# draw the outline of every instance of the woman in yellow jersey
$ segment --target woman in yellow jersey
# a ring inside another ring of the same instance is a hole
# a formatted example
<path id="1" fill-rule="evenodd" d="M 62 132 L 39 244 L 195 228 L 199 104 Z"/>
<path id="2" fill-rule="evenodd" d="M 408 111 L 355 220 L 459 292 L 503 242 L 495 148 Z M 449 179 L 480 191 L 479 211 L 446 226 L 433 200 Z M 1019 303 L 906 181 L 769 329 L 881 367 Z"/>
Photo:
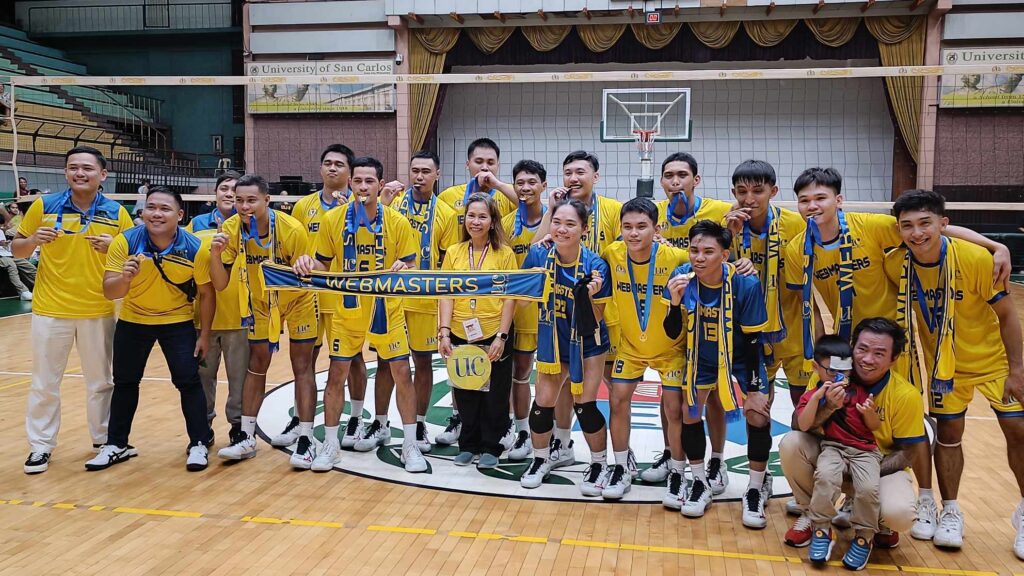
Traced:
<path id="1" fill-rule="evenodd" d="M 468 466 L 479 456 L 478 469 L 495 468 L 504 449 L 501 440 L 506 431 L 512 378 L 512 353 L 507 344 L 515 310 L 515 300 L 492 298 L 440 299 L 438 309 L 439 331 L 439 353 L 446 358 L 451 356 L 453 347 L 470 344 L 485 347 L 491 363 L 490 390 L 483 392 L 453 388 L 453 393 L 459 406 L 462 422 L 459 444 L 460 452 L 454 460 L 455 465 Z M 441 270 L 513 270 L 517 268 L 515 254 L 507 242 L 496 202 L 486 194 L 476 193 L 469 197 L 465 207 L 464 242 L 449 248 Z"/>
<path id="2" fill-rule="evenodd" d="M 103 287 L 105 297 L 110 300 L 125 298 L 114 333 L 113 370 L 114 385 L 108 440 L 95 457 L 85 464 L 87 470 L 101 470 L 130 458 L 128 439 L 139 398 L 139 386 L 154 344 L 159 344 L 171 373 L 171 379 L 179 393 L 189 439 L 186 468 L 191 472 L 207 468 L 207 449 L 212 433 L 206 418 L 206 400 L 198 370 L 198 358 L 203 357 L 209 345 L 209 333 L 216 306 L 216 295 L 209 277 L 209 252 L 200 249 L 201 240 L 178 225 L 183 213 L 181 196 L 163 187 L 155 186 L 149 189 L 143 212 L 144 224 L 126 231 L 115 238 L 108 252 Z M 198 292 L 202 294 L 201 327 L 198 339 L 194 328 L 192 304 Z"/>

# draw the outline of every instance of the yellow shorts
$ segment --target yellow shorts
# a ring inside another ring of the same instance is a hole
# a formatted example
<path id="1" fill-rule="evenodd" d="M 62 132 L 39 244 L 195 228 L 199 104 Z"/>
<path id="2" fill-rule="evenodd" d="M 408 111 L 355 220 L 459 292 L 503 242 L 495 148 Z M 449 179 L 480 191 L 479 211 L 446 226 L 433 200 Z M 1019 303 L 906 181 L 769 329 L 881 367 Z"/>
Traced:
<path id="1" fill-rule="evenodd" d="M 330 327 L 332 323 L 333 315 L 332 311 L 324 311 L 321 307 L 318 323 L 317 335 L 315 345 L 315 347 L 319 348 L 323 345 L 324 341 L 329 334 Z"/>
<path id="2" fill-rule="evenodd" d="M 607 325 L 609 341 L 609 348 L 606 357 L 606 364 L 613 364 L 618 355 L 619 345 L 621 337 L 621 328 L 619 324 Z"/>
<path id="3" fill-rule="evenodd" d="M 969 384 L 955 383 L 951 393 L 942 395 L 934 394 L 928 391 L 930 415 L 938 419 L 949 419 L 962 417 L 967 410 L 969 404 L 973 398 L 976 390 L 980 392 L 989 402 L 997 417 L 1007 417 L 1024 416 L 1024 409 L 1019 402 L 1013 401 L 1008 404 L 1003 404 L 1003 400 L 1005 377 L 978 384 Z"/>
<path id="4" fill-rule="evenodd" d="M 513 351 L 517 353 L 532 353 L 536 352 L 538 344 L 538 332 L 523 332 L 515 331 L 513 339 Z"/>
<path id="5" fill-rule="evenodd" d="M 362 353 L 364 345 L 368 342 L 376 351 L 379 360 L 383 361 L 398 360 L 409 357 L 410 353 L 404 314 L 400 306 L 389 309 L 388 320 L 388 333 L 380 335 L 370 333 L 369 328 L 372 321 L 373 305 L 368 302 L 356 310 L 347 311 L 341 310 L 334 316 L 330 331 L 330 359 L 340 361 L 350 360 Z"/>
<path id="6" fill-rule="evenodd" d="M 287 329 L 289 340 L 294 343 L 313 342 L 317 339 L 319 312 L 316 299 L 311 292 L 281 294 L 278 306 L 282 323 Z M 254 325 L 250 328 L 248 338 L 249 342 L 264 342 L 269 341 L 269 327 L 270 313 L 269 304 L 264 300 L 253 301 Z"/>
<path id="7" fill-rule="evenodd" d="M 612 383 L 635 383 L 641 380 L 648 367 L 658 372 L 661 378 L 662 387 L 671 390 L 682 391 L 683 371 L 685 363 L 685 357 L 680 354 L 652 359 L 640 359 L 619 355 L 613 363 L 612 376 Z"/>
<path id="8" fill-rule="evenodd" d="M 791 388 L 799 388 L 806 389 L 812 377 L 812 372 L 805 372 L 802 370 L 804 359 L 801 355 L 796 355 L 783 358 L 777 357 L 772 365 L 766 367 L 769 379 L 774 380 L 779 369 L 783 369 L 788 383 Z"/>
<path id="9" fill-rule="evenodd" d="M 432 354 L 437 352 L 438 343 L 437 339 L 438 327 L 437 315 L 413 310 L 405 310 L 404 314 L 408 335 L 408 346 L 412 353 L 419 354 Z"/>

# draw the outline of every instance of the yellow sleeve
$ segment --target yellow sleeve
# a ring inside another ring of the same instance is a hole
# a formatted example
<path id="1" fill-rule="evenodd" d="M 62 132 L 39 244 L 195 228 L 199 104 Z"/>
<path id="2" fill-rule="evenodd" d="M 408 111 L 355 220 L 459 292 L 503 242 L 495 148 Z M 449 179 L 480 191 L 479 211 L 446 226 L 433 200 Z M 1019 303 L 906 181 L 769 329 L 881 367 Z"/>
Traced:
<path id="1" fill-rule="evenodd" d="M 414 258 L 419 251 L 418 246 L 415 240 L 413 231 L 409 222 L 406 218 L 401 216 L 396 212 L 392 213 L 399 217 L 393 219 L 392 226 L 388 233 L 393 239 L 396 250 L 395 256 L 397 260 L 401 260 L 406 261 L 410 258 Z"/>
<path id="2" fill-rule="evenodd" d="M 440 213 L 442 217 L 440 221 L 441 229 L 441 236 L 439 240 L 439 248 L 444 251 L 457 244 L 461 241 L 461 233 L 459 229 L 457 217 L 454 210 L 445 210 Z"/>
<path id="3" fill-rule="evenodd" d="M 504 216 L 515 211 L 519 207 L 511 201 L 504 193 L 496 189 L 493 191 L 498 199 L 498 205 L 499 213 Z"/>
<path id="4" fill-rule="evenodd" d="M 899 246 L 902 242 L 896 218 L 890 215 L 869 213 L 871 214 L 863 214 L 863 221 L 869 234 L 873 237 L 875 241 L 883 250 L 892 247 Z"/>
<path id="5" fill-rule="evenodd" d="M 443 270 L 450 270 L 448 271 L 459 270 L 456 266 L 456 261 L 460 254 L 460 245 L 457 244 L 452 246 L 443 261 L 441 268 Z"/>
<path id="6" fill-rule="evenodd" d="M 111 243 L 108 249 L 106 257 L 105 270 L 109 272 L 121 273 L 125 262 L 128 257 L 128 245 L 126 237 L 122 234 L 118 234 Z"/>
<path id="7" fill-rule="evenodd" d="M 33 202 L 22 218 L 17 230 L 17 234 L 24 237 L 29 237 L 41 226 L 43 211 L 43 199 L 39 198 Z"/>
<path id="8" fill-rule="evenodd" d="M 884 256 L 883 268 L 886 276 L 890 282 L 898 286 L 900 282 L 905 254 L 904 249 L 897 249 L 891 251 Z"/>
<path id="9" fill-rule="evenodd" d="M 922 397 L 913 386 L 903 385 L 898 392 L 899 396 L 895 398 L 890 410 L 885 416 L 890 419 L 893 441 L 894 445 L 906 445 L 928 440 L 924 427 L 924 411 Z M 896 381 L 889 384 L 894 385 Z"/>
<path id="10" fill-rule="evenodd" d="M 801 289 L 803 285 L 803 246 L 805 233 L 801 233 L 796 236 L 790 241 L 785 250 L 784 267 L 785 281 L 788 289 Z"/>
<path id="11" fill-rule="evenodd" d="M 288 262 L 292 264 L 301 256 L 309 253 L 310 243 L 308 235 L 305 228 L 300 223 L 296 222 L 297 225 L 293 227 L 289 230 L 289 240 L 290 248 L 288 256 Z"/>
<path id="12" fill-rule="evenodd" d="M 127 210 L 122 205 L 119 210 L 118 220 L 119 228 L 119 232 L 123 232 L 133 227 L 134 227 L 134 223 L 130 215 Z"/>
<path id="13" fill-rule="evenodd" d="M 204 250 L 204 246 L 202 243 L 200 249 L 197 253 L 194 262 L 193 274 L 196 284 L 202 285 L 210 282 L 210 254 L 208 249 Z"/>
<path id="14" fill-rule="evenodd" d="M 514 252 L 510 247 L 506 246 L 502 253 L 502 259 L 499 268 L 502 270 L 516 270 L 518 267 L 516 257 Z"/>
<path id="15" fill-rule="evenodd" d="M 188 225 L 184 227 L 186 231 L 191 232 L 189 233 L 194 233 L 193 225 L 194 219 L 193 217 L 189 222 Z"/>
<path id="16" fill-rule="evenodd" d="M 324 261 L 330 261 L 334 259 L 336 255 L 333 242 L 335 226 L 340 214 L 345 214 L 351 205 L 347 205 L 343 208 L 329 211 L 321 220 L 320 225 L 320 229 L 316 237 L 314 256 L 317 260 Z"/>
<path id="17" fill-rule="evenodd" d="M 240 225 L 241 219 L 237 216 L 233 216 L 225 221 L 221 229 L 223 233 L 229 237 L 227 245 L 223 251 L 221 257 L 223 264 L 228 265 L 233 264 L 238 254 L 238 244 L 240 233 Z"/>
<path id="18" fill-rule="evenodd" d="M 987 302 L 993 304 L 1007 293 L 1002 284 L 993 286 L 992 280 L 994 269 L 993 255 L 983 248 L 965 241 L 958 241 L 954 239 L 949 239 L 954 242 L 958 242 L 958 246 L 962 251 L 964 244 L 968 246 L 972 253 L 969 258 L 960 257 L 958 266 L 968 268 L 962 274 L 964 278 L 970 278 L 974 290 Z"/>

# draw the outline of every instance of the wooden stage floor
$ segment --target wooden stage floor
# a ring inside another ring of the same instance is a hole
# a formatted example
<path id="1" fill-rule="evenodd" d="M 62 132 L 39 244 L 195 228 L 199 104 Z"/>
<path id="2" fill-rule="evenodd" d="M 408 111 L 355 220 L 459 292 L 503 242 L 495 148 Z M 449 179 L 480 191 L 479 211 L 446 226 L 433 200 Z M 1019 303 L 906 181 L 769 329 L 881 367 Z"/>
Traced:
<path id="1" fill-rule="evenodd" d="M 209 470 L 188 474 L 183 465 L 186 440 L 177 397 L 161 355 L 152 355 L 131 440 L 142 455 L 101 473 L 85 473 L 83 463 L 91 457 L 78 359 L 73 354 L 63 386 L 63 428 L 50 470 L 43 475 L 25 476 L 21 467 L 27 453 L 23 415 L 30 376 L 29 315 L 0 318 L 0 430 L 0 575 L 54 574 L 365 574 L 369 575 L 440 574 L 765 574 L 781 575 L 845 573 L 841 566 L 816 569 L 806 562 L 806 549 L 787 548 L 781 540 L 792 518 L 785 517 L 782 498 L 771 500 L 768 528 L 757 532 L 741 526 L 739 502 L 715 504 L 704 519 L 693 522 L 654 504 L 616 504 L 548 501 L 475 495 L 390 483 L 337 472 L 318 474 L 291 471 L 285 454 L 261 442 L 257 459 L 229 466 L 212 457 Z M 976 399 L 970 410 L 965 442 L 966 462 L 960 501 L 966 516 L 966 541 L 962 552 L 944 552 L 904 536 L 899 549 L 874 552 L 871 574 L 1024 574 L 1024 564 L 1013 557 L 1010 515 L 1020 497 L 1005 459 L 1005 443 L 988 406 Z M 268 389 L 292 379 L 284 353 L 271 368 Z M 218 418 L 218 449 L 227 439 L 227 425 Z M 1024 317 L 1024 289 L 1014 287 L 1018 309 Z M 845 541 L 833 556 L 838 560 Z"/>

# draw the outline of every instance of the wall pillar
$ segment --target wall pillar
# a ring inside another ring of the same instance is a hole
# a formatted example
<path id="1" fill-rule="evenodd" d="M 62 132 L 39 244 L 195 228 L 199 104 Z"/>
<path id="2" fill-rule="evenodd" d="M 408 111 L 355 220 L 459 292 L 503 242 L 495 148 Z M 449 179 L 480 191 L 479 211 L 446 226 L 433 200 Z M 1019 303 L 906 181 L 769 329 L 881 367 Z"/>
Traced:
<path id="1" fill-rule="evenodd" d="M 918 148 L 919 152 L 917 167 L 917 188 L 932 189 L 934 185 L 937 117 L 939 93 L 938 92 L 939 76 L 929 76 L 924 78 L 922 93 L 922 102 Z M 924 66 L 935 66 L 941 64 L 941 46 L 944 16 L 951 8 L 951 0 L 939 0 L 929 13 L 926 22 Z"/>

